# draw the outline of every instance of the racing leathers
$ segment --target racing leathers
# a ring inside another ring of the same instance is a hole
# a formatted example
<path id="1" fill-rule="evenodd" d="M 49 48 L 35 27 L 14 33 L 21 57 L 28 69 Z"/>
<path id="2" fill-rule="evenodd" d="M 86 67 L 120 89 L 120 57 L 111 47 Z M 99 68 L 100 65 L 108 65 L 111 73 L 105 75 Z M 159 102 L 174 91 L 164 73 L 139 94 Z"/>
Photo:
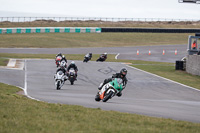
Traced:
<path id="1" fill-rule="evenodd" d="M 66 71 L 67 73 L 66 67 L 59 67 L 56 71 L 56 75 L 57 73 L 57 72 L 62 71 L 64 74 L 65 75 L 64 79 L 66 82 L 67 78 L 67 74 Z M 55 79 L 55 76 L 54 77 Z"/>
<path id="2" fill-rule="evenodd" d="M 85 55 L 85 59 L 86 57 L 89 61 L 92 57 L 92 55 L 93 54 L 89 53 Z"/>
<path id="3" fill-rule="evenodd" d="M 75 75 L 77 78 L 77 73 L 78 69 L 76 65 L 74 64 L 70 64 L 67 69 L 67 76 L 69 76 L 69 71 L 72 67 L 75 71 Z"/>
<path id="4" fill-rule="evenodd" d="M 63 59 L 67 64 L 67 60 L 65 56 L 62 56 L 61 62 Z"/>
<path id="5" fill-rule="evenodd" d="M 112 78 L 109 78 L 104 80 L 103 84 L 102 84 L 97 88 L 100 90 L 101 90 L 103 86 L 109 82 L 111 82 L 113 79 L 114 78 L 121 78 L 123 82 L 123 89 L 125 89 L 126 85 L 128 80 L 127 80 L 126 76 L 124 76 L 120 73 L 115 73 L 117 74 L 114 74 L 113 73 Z M 116 94 L 118 95 L 116 96 L 119 96 L 119 98 L 122 94 L 122 92 L 120 92 Z"/>

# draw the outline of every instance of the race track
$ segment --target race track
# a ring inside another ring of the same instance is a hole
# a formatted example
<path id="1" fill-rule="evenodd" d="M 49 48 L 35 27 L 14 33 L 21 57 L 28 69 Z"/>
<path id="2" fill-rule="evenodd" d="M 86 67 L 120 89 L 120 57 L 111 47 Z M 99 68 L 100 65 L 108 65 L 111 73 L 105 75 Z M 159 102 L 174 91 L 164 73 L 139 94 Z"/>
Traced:
<path id="1" fill-rule="evenodd" d="M 106 52 L 109 54 L 117 54 L 119 53 L 118 59 L 137 60 L 153 61 L 164 62 L 168 62 L 175 63 L 176 60 L 180 60 L 187 55 L 187 45 L 161 45 L 159 46 L 145 46 L 125 47 L 108 47 L 90 48 L 0 48 L 0 53 L 12 53 L 31 54 L 57 54 L 60 52 L 64 54 L 85 54 L 91 52 L 94 54 L 101 54 Z M 137 55 L 137 50 L 139 50 L 139 55 Z M 163 55 L 163 50 L 165 50 L 165 55 Z M 177 50 L 177 55 L 175 55 L 175 50 Z M 151 55 L 149 55 L 149 50 L 151 51 Z"/>
<path id="2" fill-rule="evenodd" d="M 79 69 L 78 76 L 78 81 L 76 81 L 74 85 L 70 85 L 69 81 L 67 81 L 60 91 L 55 89 L 53 74 L 54 76 L 56 69 L 54 60 L 34 59 L 30 59 L 25 61 L 25 70 L 10 69 L 0 68 L 0 82 L 21 87 L 24 88 L 26 94 L 30 97 L 35 99 L 52 103 L 57 103 L 77 105 L 81 105 L 85 107 L 96 108 L 100 108 L 106 110 L 113 110 L 123 112 L 133 113 L 157 117 L 169 118 L 177 120 L 182 120 L 200 123 L 200 91 L 194 88 L 188 87 L 152 74 L 150 74 L 145 72 L 121 63 L 101 62 L 92 62 L 84 63 L 81 61 L 75 61 Z M 71 54 L 84 54 L 93 51 L 94 54 L 98 54 L 106 52 L 109 54 L 115 54 L 120 53 L 117 59 L 136 59 L 158 61 L 173 62 L 176 60 L 180 59 L 186 55 L 186 45 L 181 45 L 171 46 L 167 45 L 165 46 L 153 46 L 135 47 L 98 48 L 78 48 L 54 49 L 7 49 L 1 48 L 0 53 L 17 53 L 56 54 L 59 52 Z M 128 83 L 126 88 L 123 92 L 122 97 L 114 97 L 106 103 L 100 102 L 96 102 L 94 98 L 97 92 L 97 88 L 104 79 L 109 77 L 113 74 L 120 71 L 125 66 L 128 70 Z M 139 57 L 136 54 L 136 50 L 141 48 Z M 152 55 L 148 55 L 148 49 L 151 47 Z M 174 50 L 176 47 L 178 51 L 178 55 L 174 55 Z M 162 56 L 162 50 L 166 49 L 166 54 Z"/>
<path id="3" fill-rule="evenodd" d="M 125 65 L 120 63 L 102 62 L 92 62 L 84 63 L 81 61 L 75 61 L 79 69 L 78 78 L 74 85 L 70 85 L 69 81 L 67 81 L 60 91 L 55 89 L 53 76 L 56 70 L 54 60 L 26 60 L 25 67 L 25 76 L 20 78 L 24 79 L 24 83 L 22 79 L 18 85 L 22 85 L 22 87 L 26 89 L 29 96 L 36 99 L 52 103 L 61 103 L 66 104 L 81 105 L 86 107 L 95 108 L 100 108 L 106 110 L 112 110 L 124 112 L 133 113 L 157 117 L 161 117 L 194 122 L 200 122 L 200 91 L 178 84 L 162 78 Z M 126 67 L 128 70 L 128 83 L 126 88 L 123 92 L 122 97 L 115 97 L 110 100 L 106 103 L 100 102 L 96 102 L 94 99 L 96 93 L 98 85 L 106 78 L 110 77 L 114 73 L 118 72 L 122 67 Z M 13 84 L 12 80 L 16 80 L 20 77 L 13 77 L 9 84 Z M 1 68 L 1 75 L 0 82 L 2 82 L 2 78 L 5 73 L 3 73 Z M 21 70 L 22 75 L 24 71 Z"/>

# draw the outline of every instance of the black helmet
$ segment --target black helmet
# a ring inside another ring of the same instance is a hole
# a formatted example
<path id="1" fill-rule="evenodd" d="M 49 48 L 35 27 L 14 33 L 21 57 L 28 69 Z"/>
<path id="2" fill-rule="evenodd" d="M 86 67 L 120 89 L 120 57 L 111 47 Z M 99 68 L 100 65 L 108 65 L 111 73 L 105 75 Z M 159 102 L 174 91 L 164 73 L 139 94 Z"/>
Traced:
<path id="1" fill-rule="evenodd" d="M 61 56 L 62 56 L 62 53 L 59 53 L 56 55 Z"/>
<path id="2" fill-rule="evenodd" d="M 89 55 L 92 55 L 92 53 L 89 53 Z"/>
<path id="3" fill-rule="evenodd" d="M 127 72 L 127 69 L 126 68 L 122 68 L 120 72 L 120 73 L 123 77 L 126 76 Z"/>

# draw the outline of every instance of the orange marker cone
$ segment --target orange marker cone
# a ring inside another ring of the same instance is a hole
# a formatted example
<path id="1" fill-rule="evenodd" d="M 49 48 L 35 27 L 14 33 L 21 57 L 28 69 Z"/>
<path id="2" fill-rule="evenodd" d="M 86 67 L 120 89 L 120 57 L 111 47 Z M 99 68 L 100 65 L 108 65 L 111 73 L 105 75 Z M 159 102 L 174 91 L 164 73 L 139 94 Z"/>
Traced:
<path id="1" fill-rule="evenodd" d="M 149 49 L 149 55 L 151 55 L 151 51 Z"/>
<path id="2" fill-rule="evenodd" d="M 162 55 L 165 55 L 165 50 L 163 48 L 163 52 Z"/>
<path id="3" fill-rule="evenodd" d="M 175 55 L 177 55 L 177 48 L 175 51 Z"/>
<path id="4" fill-rule="evenodd" d="M 137 50 L 137 55 L 139 55 L 139 50 Z"/>

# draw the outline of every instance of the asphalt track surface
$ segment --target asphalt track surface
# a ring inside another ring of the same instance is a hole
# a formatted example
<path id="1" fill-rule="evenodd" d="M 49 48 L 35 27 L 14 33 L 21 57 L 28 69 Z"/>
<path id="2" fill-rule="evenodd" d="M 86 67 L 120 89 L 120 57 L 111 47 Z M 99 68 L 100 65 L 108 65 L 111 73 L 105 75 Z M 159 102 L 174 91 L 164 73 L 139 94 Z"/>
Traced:
<path id="1" fill-rule="evenodd" d="M 25 70 L 16 70 L 10 69 L 0 68 L 0 82 L 12 85 L 18 86 L 24 89 L 28 96 L 39 100 L 48 102 L 53 103 L 57 103 L 77 105 L 81 105 L 85 107 L 96 108 L 100 108 L 106 110 L 113 110 L 123 112 L 133 113 L 151 116 L 156 117 L 171 118 L 171 119 L 188 121 L 200 123 L 200 91 L 190 87 L 182 85 L 177 83 L 137 69 L 126 65 L 121 63 L 101 62 L 92 62 L 84 63 L 81 61 L 75 61 L 79 69 L 78 75 L 78 79 L 74 85 L 70 85 L 70 81 L 67 81 L 60 91 L 55 89 L 53 74 L 54 76 L 56 69 L 54 60 L 25 60 Z M 114 97 L 106 103 L 100 102 L 96 102 L 94 98 L 97 92 L 97 87 L 104 79 L 109 77 L 113 74 L 120 71 L 119 70 L 124 67 L 128 69 L 128 84 L 121 97 Z M 173 56 L 169 62 L 176 59 L 178 56 Z M 160 58 L 158 57 L 153 59 Z"/>
<path id="2" fill-rule="evenodd" d="M 126 47 L 109 47 L 89 48 L 0 48 L 0 53 L 7 53 L 36 54 L 57 54 L 60 52 L 64 54 L 85 54 L 91 52 L 94 54 L 101 54 L 107 52 L 105 53 L 112 54 L 117 54 L 119 53 L 118 59 L 138 60 L 152 61 L 165 62 L 170 62 L 174 63 L 177 60 L 181 60 L 187 53 L 187 45 L 162 45 L 160 46 L 146 46 Z M 163 50 L 165 50 L 165 55 L 163 55 Z M 175 50 L 177 50 L 177 55 L 175 55 Z M 139 55 L 137 55 L 137 50 L 139 51 Z M 151 51 L 151 55 L 149 55 L 149 50 Z"/>

